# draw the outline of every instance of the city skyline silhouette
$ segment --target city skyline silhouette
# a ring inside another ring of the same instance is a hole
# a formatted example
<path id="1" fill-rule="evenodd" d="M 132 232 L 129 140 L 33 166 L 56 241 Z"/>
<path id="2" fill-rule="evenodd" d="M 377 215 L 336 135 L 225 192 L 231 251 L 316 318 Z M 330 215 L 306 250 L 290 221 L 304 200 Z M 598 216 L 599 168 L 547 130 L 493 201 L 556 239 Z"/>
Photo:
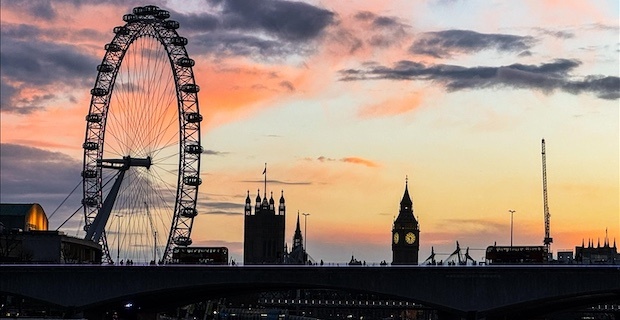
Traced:
<path id="1" fill-rule="evenodd" d="M 619 154 L 618 2 L 585 3 L 577 1 L 554 5 L 546 1 L 492 4 L 460 1 L 396 2 L 384 5 L 277 1 L 263 2 L 155 2 L 180 23 L 179 34 L 187 38 L 199 92 L 203 152 L 197 210 L 192 237 L 195 246 L 227 246 L 234 261 L 243 261 L 243 208 L 248 189 L 252 198 L 258 189 L 278 199 L 283 189 L 287 207 L 285 237 L 290 249 L 298 211 L 307 214 L 307 230 L 302 230 L 309 254 L 316 260 L 347 262 L 350 257 L 375 262 L 391 259 L 392 223 L 397 216 L 406 178 L 420 228 L 420 262 L 430 255 L 432 246 L 437 254 L 450 254 L 457 241 L 479 261 L 486 247 L 493 244 L 542 245 L 544 233 L 540 139 L 546 139 L 548 187 L 553 253 L 606 238 L 620 240 Z M 125 24 L 121 17 L 139 4 L 85 3 L 77 7 L 64 2 L 20 6 L 3 1 L 2 8 L 0 203 L 41 203 L 49 216 L 81 180 L 84 134 L 88 103 L 105 45 L 114 37 L 113 28 Z M 67 200 L 50 219 L 50 229 L 56 229 L 80 204 L 80 194 Z M 71 234 L 79 228 L 80 215 L 61 230 Z M 268 180 L 261 175 L 265 161 L 268 165 Z"/>

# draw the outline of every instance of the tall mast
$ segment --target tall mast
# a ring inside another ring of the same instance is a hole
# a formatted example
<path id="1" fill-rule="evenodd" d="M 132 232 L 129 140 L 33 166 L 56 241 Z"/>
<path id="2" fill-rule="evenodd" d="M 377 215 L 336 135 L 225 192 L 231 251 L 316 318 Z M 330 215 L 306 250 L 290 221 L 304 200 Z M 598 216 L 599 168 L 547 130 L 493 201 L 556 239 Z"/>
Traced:
<path id="1" fill-rule="evenodd" d="M 544 211 L 545 236 L 543 243 L 544 243 L 545 251 L 548 255 L 550 252 L 550 244 L 554 241 L 550 236 L 550 216 L 548 204 L 547 187 L 546 164 L 545 141 L 546 140 L 542 139 L 542 163 L 543 185 Z"/>

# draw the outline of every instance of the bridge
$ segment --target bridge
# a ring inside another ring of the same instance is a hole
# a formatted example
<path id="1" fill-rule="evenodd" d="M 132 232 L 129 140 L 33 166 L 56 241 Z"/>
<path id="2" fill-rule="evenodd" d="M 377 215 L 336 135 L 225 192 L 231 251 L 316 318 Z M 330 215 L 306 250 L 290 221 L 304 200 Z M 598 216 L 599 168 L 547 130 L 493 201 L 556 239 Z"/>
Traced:
<path id="1" fill-rule="evenodd" d="M 98 318 L 98 312 L 130 303 L 146 310 L 155 310 L 159 307 L 190 303 L 242 293 L 289 289 L 331 289 L 371 293 L 405 301 L 411 301 L 439 309 L 441 319 L 505 319 L 515 315 L 533 315 L 620 299 L 620 266 L 543 265 L 533 266 L 298 266 L 123 266 L 76 265 L 0 265 L 0 293 L 21 296 L 46 302 L 73 310 L 81 310 L 90 314 L 89 318 Z"/>

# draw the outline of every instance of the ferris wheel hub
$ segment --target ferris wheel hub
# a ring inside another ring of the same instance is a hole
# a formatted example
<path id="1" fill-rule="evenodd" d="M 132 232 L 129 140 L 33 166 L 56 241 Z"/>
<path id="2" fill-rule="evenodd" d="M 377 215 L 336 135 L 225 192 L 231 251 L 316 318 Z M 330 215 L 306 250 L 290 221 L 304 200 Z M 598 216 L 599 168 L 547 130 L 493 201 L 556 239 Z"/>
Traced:
<path id="1" fill-rule="evenodd" d="M 146 158 L 136 158 L 128 156 L 125 156 L 121 159 L 97 159 L 97 165 L 102 168 L 122 170 L 127 170 L 131 167 L 144 167 L 148 170 L 152 163 L 150 155 Z"/>

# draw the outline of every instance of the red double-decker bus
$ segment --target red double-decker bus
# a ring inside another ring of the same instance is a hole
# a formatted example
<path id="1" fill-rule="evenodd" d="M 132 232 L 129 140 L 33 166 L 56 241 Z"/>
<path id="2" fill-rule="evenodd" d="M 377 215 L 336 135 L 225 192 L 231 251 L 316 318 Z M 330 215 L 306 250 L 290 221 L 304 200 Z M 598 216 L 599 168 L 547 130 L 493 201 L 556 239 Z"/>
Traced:
<path id="1" fill-rule="evenodd" d="M 544 246 L 489 246 L 486 250 L 486 260 L 488 264 L 542 264 L 545 260 L 545 253 Z"/>

